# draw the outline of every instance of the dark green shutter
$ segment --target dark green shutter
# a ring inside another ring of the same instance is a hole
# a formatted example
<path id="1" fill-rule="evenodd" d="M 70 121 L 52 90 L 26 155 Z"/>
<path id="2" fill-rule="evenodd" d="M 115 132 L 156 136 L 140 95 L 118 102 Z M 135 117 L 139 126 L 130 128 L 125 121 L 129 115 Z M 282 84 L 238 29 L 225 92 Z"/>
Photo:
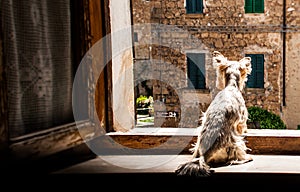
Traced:
<path id="1" fill-rule="evenodd" d="M 252 71 L 251 73 L 248 77 L 248 79 L 247 84 L 246 82 L 247 87 L 252 88 L 264 88 L 264 55 L 262 54 L 247 54 L 246 56 L 252 57 L 251 58 Z"/>
<path id="2" fill-rule="evenodd" d="M 250 75 L 248 75 L 248 79 L 246 83 L 247 87 L 251 88 L 255 87 L 255 83 L 256 79 L 255 76 L 256 72 L 256 68 L 255 55 L 249 54 L 245 55 L 248 57 L 251 57 L 251 64 L 252 70 Z"/>
<path id="3" fill-rule="evenodd" d="M 245 0 L 245 13 L 252 13 L 253 11 L 253 0 Z"/>
<path id="4" fill-rule="evenodd" d="M 186 12 L 189 13 L 203 13 L 203 0 L 186 0 Z"/>
<path id="5" fill-rule="evenodd" d="M 205 54 L 196 54 L 196 63 L 199 70 L 196 72 L 198 72 L 197 76 L 198 74 L 198 87 L 201 89 L 205 89 L 206 85 L 205 84 Z"/>
<path id="6" fill-rule="evenodd" d="M 205 89 L 206 85 L 205 84 L 205 54 L 197 53 L 189 53 L 187 54 L 188 70 L 189 86 L 190 88 L 201 89 Z"/>
<path id="7" fill-rule="evenodd" d="M 189 13 L 193 13 L 193 1 L 195 0 L 186 0 L 186 12 Z"/>
<path id="8" fill-rule="evenodd" d="M 192 87 L 197 88 L 198 84 L 197 86 L 198 79 L 197 81 L 197 70 L 198 70 L 197 66 L 193 61 L 192 59 L 188 58 L 188 73 L 189 83 L 189 87 L 192 88 Z"/>
<path id="9" fill-rule="evenodd" d="M 245 13 L 264 13 L 264 0 L 245 0 Z"/>
<path id="10" fill-rule="evenodd" d="M 264 13 L 264 0 L 254 0 L 254 6 L 253 4 L 254 9 L 253 12 L 256 13 Z"/>
<path id="11" fill-rule="evenodd" d="M 195 13 L 203 13 L 203 0 L 195 0 Z"/>
<path id="12" fill-rule="evenodd" d="M 256 57 L 256 88 L 263 88 L 264 86 L 264 55 L 261 54 L 257 54 Z"/>

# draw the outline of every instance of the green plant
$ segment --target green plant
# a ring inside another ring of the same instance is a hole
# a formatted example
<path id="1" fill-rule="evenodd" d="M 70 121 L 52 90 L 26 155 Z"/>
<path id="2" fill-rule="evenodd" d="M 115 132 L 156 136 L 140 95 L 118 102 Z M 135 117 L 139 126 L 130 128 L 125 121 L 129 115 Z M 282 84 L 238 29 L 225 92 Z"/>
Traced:
<path id="1" fill-rule="evenodd" d="M 153 123 L 154 121 L 154 119 L 152 118 L 148 118 L 150 119 L 141 119 L 138 121 L 142 122 Z"/>
<path id="2" fill-rule="evenodd" d="M 282 119 L 281 120 L 280 116 L 274 113 L 262 108 L 253 106 L 252 107 L 248 107 L 249 119 L 247 123 L 249 126 L 249 128 L 257 128 L 257 124 L 258 122 L 259 124 L 259 128 L 262 129 L 286 129 L 286 126 Z M 252 127 L 254 123 L 256 126 Z"/>
<path id="3" fill-rule="evenodd" d="M 153 104 L 153 97 L 151 96 L 148 97 L 143 95 L 140 95 L 136 100 L 137 107 L 142 108 L 146 108 Z"/>
<path id="4" fill-rule="evenodd" d="M 154 101 L 152 96 L 146 97 L 148 96 L 141 95 L 136 99 L 137 113 L 137 114 L 142 115 L 147 115 L 152 116 L 153 114 L 153 105 Z"/>

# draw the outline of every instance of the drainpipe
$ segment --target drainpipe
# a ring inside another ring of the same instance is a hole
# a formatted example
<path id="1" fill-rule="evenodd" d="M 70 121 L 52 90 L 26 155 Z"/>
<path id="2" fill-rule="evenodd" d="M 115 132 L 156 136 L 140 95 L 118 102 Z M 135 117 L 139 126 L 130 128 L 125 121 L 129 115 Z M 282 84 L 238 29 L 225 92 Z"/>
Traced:
<path id="1" fill-rule="evenodd" d="M 283 45 L 283 96 L 282 100 L 283 106 L 286 106 L 286 27 L 287 29 L 286 22 L 286 0 L 283 0 L 283 20 L 282 33 L 283 37 L 282 35 Z"/>

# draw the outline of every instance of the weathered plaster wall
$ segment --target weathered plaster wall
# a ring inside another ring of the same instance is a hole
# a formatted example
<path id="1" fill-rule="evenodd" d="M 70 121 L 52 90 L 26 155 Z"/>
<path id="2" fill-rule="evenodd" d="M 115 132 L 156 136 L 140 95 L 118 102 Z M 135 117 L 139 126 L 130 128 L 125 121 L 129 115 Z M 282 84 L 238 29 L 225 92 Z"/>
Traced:
<path id="1" fill-rule="evenodd" d="M 289 33 L 287 36 L 288 41 L 287 44 L 287 48 L 286 73 L 286 106 L 284 107 L 284 111 L 283 116 L 285 121 L 286 121 L 290 128 L 297 129 L 297 128 L 300 124 L 300 111 L 299 107 L 300 95 L 300 63 L 299 59 L 300 51 L 300 34 L 299 32 L 297 33 Z"/>
<path id="2" fill-rule="evenodd" d="M 113 96 L 113 110 L 114 118 L 113 122 L 114 126 L 114 130 L 119 131 L 125 131 L 133 128 L 135 123 L 134 116 L 134 99 L 133 70 L 132 41 L 130 13 L 130 0 L 125 0 L 119 1 L 113 0 L 110 1 L 111 29 L 112 51 L 112 60 Z"/>
<path id="3" fill-rule="evenodd" d="M 300 2 L 296 0 L 287 0 L 287 18 L 286 22 L 287 22 L 287 41 L 286 70 L 286 105 L 283 109 L 283 117 L 285 121 L 291 129 L 299 129 L 300 121 L 300 110 L 299 106 L 300 92 L 300 82 L 299 84 L 300 76 L 300 33 Z"/>

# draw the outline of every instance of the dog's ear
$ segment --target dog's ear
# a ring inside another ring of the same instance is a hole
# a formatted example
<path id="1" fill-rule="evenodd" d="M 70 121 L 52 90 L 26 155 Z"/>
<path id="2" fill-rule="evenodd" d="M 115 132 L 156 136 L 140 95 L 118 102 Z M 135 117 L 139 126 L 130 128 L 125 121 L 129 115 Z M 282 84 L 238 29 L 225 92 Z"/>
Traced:
<path id="1" fill-rule="evenodd" d="M 217 79 L 216 82 L 216 87 L 221 90 L 225 88 L 225 69 L 229 66 L 228 63 L 227 58 L 223 56 L 220 52 L 216 51 L 214 51 L 212 55 L 213 57 L 213 66 L 216 70 Z"/>
<path id="2" fill-rule="evenodd" d="M 252 69 L 251 64 L 251 57 L 246 57 L 242 58 L 239 62 L 240 66 L 239 68 L 241 75 L 241 77 L 239 81 L 239 86 L 240 90 L 243 90 L 244 86 L 247 81 L 248 80 L 247 75 L 251 74 Z"/>
<path id="3" fill-rule="evenodd" d="M 227 58 L 223 56 L 220 52 L 216 51 L 214 51 L 212 55 L 213 57 L 213 64 L 214 68 L 221 70 L 222 70 L 228 67 L 227 60 Z"/>
<path id="4" fill-rule="evenodd" d="M 243 58 L 239 61 L 240 65 L 240 70 L 242 74 L 250 74 L 252 70 L 251 63 L 251 57 L 245 57 Z"/>

